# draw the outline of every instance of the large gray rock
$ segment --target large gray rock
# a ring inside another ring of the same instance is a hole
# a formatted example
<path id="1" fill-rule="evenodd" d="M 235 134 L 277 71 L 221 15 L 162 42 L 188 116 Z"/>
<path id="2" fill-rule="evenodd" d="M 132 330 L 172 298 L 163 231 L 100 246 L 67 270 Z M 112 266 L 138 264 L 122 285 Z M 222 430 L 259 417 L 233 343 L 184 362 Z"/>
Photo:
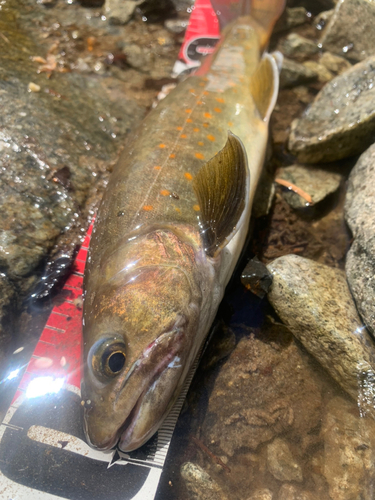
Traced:
<path id="1" fill-rule="evenodd" d="M 346 220 L 353 234 L 354 240 L 347 256 L 346 265 L 346 271 L 350 288 L 353 294 L 359 312 L 369 330 L 375 335 L 375 311 L 374 307 L 375 299 L 375 168 L 375 143 L 359 158 L 349 177 L 345 208 Z"/>
<path id="2" fill-rule="evenodd" d="M 370 56 L 375 55 L 375 3 L 371 0 L 340 0 L 337 4 L 334 12 L 323 34 L 321 41 L 324 50 L 330 51 L 354 61 L 360 61 Z"/>
<path id="3" fill-rule="evenodd" d="M 375 108 L 373 104 L 375 97 L 375 56 L 353 66 L 346 72 L 327 83 L 301 118 L 293 122 L 289 140 L 289 148 L 292 153 L 297 156 L 299 161 L 309 163 L 328 162 L 337 160 L 360 153 L 374 141 L 375 125 Z"/>
<path id="4" fill-rule="evenodd" d="M 324 453 L 323 472 L 329 487 L 329 495 L 332 500 L 374 500 L 374 493 L 375 471 L 374 465 L 375 455 L 375 422 L 371 419 L 361 417 L 354 405 L 339 397 L 336 397 L 328 403 L 327 412 L 323 420 L 322 434 L 324 441 Z"/>
<path id="5" fill-rule="evenodd" d="M 279 258 L 269 264 L 268 269 L 273 273 L 273 283 L 268 295 L 270 302 L 282 320 L 307 349 L 353 399 L 362 405 L 364 411 L 374 415 L 375 394 L 366 393 L 366 386 L 373 381 L 375 368 L 374 343 L 362 325 L 349 290 L 344 272 L 295 255 L 288 255 Z"/>

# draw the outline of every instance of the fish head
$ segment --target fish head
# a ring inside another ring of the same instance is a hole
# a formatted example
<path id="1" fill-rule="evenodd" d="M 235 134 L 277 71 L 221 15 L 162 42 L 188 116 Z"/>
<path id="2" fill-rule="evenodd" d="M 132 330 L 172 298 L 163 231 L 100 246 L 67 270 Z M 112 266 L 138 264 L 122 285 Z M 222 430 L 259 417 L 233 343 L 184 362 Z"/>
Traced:
<path id="1" fill-rule="evenodd" d="M 113 280 L 104 279 L 100 287 L 97 283 L 94 297 L 85 299 L 84 316 L 84 373 L 82 387 L 85 432 L 88 442 L 94 447 L 103 450 L 113 448 L 119 441 L 119 448 L 124 451 L 131 451 L 141 446 L 156 432 L 178 396 L 189 368 L 195 356 L 194 340 L 199 323 L 201 295 L 197 287 L 192 285 L 192 277 L 184 266 L 146 265 L 134 266 L 130 272 L 122 273 Z"/>

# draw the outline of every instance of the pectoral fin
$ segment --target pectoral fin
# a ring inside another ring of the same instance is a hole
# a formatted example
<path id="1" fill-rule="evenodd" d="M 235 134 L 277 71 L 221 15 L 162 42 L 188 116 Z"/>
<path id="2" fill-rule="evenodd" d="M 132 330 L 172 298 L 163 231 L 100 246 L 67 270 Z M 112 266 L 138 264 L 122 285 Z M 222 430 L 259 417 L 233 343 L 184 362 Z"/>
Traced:
<path id="1" fill-rule="evenodd" d="M 237 231 L 237 225 L 246 207 L 249 189 L 250 174 L 247 164 L 247 158 L 245 148 L 238 137 L 229 132 L 227 142 L 223 149 L 204 165 L 194 179 L 193 186 L 200 206 L 201 232 L 204 243 L 206 254 L 211 257 L 215 257 Z"/>
<path id="2" fill-rule="evenodd" d="M 264 121 L 268 121 L 276 102 L 279 84 L 279 74 L 277 62 L 274 57 L 269 54 L 265 54 L 251 78 L 250 85 L 250 90 L 255 103 L 261 117 Z"/>

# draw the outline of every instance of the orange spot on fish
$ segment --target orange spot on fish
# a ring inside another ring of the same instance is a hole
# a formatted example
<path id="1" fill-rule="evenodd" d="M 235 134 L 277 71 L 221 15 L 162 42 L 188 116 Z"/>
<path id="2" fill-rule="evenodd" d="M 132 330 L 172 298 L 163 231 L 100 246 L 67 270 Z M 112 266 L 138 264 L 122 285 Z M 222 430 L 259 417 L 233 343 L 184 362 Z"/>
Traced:
<path id="1" fill-rule="evenodd" d="M 171 159 L 175 158 L 176 155 L 173 153 L 169 155 L 169 158 L 173 158 Z"/>
<path id="2" fill-rule="evenodd" d="M 187 180 L 192 180 L 192 178 L 193 178 L 191 174 L 187 172 L 185 172 L 184 175 Z"/>
<path id="3" fill-rule="evenodd" d="M 171 192 L 165 189 L 164 189 L 160 191 L 160 194 L 163 196 L 169 196 L 170 193 Z"/>
<path id="4" fill-rule="evenodd" d="M 221 113 L 222 110 L 219 108 L 215 107 L 214 110 L 215 112 L 220 113 Z"/>
<path id="5" fill-rule="evenodd" d="M 200 211 L 200 209 L 199 205 L 194 205 L 193 208 L 195 211 Z"/>
<path id="6" fill-rule="evenodd" d="M 161 170 L 161 166 L 154 166 L 153 168 L 156 170 Z"/>
<path id="7" fill-rule="evenodd" d="M 162 143 L 160 145 L 159 143 L 159 148 L 164 149 L 162 148 L 166 148 L 166 145 Z"/>
<path id="8" fill-rule="evenodd" d="M 209 123 L 205 122 L 204 121 L 203 125 L 205 128 L 209 127 Z"/>
<path id="9" fill-rule="evenodd" d="M 208 91 L 204 91 L 203 94 L 205 95 L 209 95 L 209 92 Z"/>
<path id="10" fill-rule="evenodd" d="M 187 138 L 187 135 L 185 134 L 181 134 L 180 137 L 183 138 Z"/>
<path id="11" fill-rule="evenodd" d="M 180 208 L 176 207 L 175 206 L 175 210 L 179 213 L 181 213 L 181 212 Z"/>
<path id="12" fill-rule="evenodd" d="M 216 101 L 220 103 L 224 103 L 225 102 L 224 98 L 218 97 L 214 98 L 216 99 Z"/>
<path id="13" fill-rule="evenodd" d="M 213 135 L 209 134 L 208 136 L 207 134 L 207 139 L 213 142 L 215 141 L 215 137 Z"/>
<path id="14" fill-rule="evenodd" d="M 195 132 L 199 132 L 200 129 L 198 128 L 194 128 L 193 131 Z"/>
<path id="15" fill-rule="evenodd" d="M 196 158 L 199 159 L 204 159 L 204 155 L 202 153 L 198 152 L 196 152 L 195 155 Z"/>
<path id="16" fill-rule="evenodd" d="M 184 111 L 187 113 L 191 113 L 192 111 L 193 110 L 189 108 Z"/>
<path id="17" fill-rule="evenodd" d="M 201 105 L 202 103 L 203 105 L 203 101 L 199 100 L 198 102 L 197 100 L 197 104 Z"/>
<path id="18" fill-rule="evenodd" d="M 183 129 L 183 127 L 181 126 L 179 126 L 175 128 L 179 131 L 182 131 Z"/>
<path id="19" fill-rule="evenodd" d="M 210 113 L 206 112 L 205 114 L 204 112 L 204 116 L 209 119 L 213 117 L 212 116 Z"/>
<path id="20" fill-rule="evenodd" d="M 204 142 L 203 141 L 199 141 L 198 144 L 198 145 L 203 146 L 204 144 Z"/>
<path id="21" fill-rule="evenodd" d="M 200 86 L 202 87 L 205 86 L 205 82 L 200 82 L 199 85 Z"/>
<path id="22" fill-rule="evenodd" d="M 194 89 L 190 89 L 189 92 L 194 94 L 195 92 L 195 90 Z"/>
<path id="23" fill-rule="evenodd" d="M 188 123 L 192 123 L 193 120 L 190 118 L 189 118 L 185 121 Z"/>
<path id="24" fill-rule="evenodd" d="M 228 126 L 231 126 L 229 127 L 233 126 L 233 122 L 229 121 L 228 124 Z"/>
<path id="25" fill-rule="evenodd" d="M 149 205 L 145 205 L 144 207 L 143 205 L 143 210 L 148 211 L 149 211 L 153 210 L 153 206 Z"/>

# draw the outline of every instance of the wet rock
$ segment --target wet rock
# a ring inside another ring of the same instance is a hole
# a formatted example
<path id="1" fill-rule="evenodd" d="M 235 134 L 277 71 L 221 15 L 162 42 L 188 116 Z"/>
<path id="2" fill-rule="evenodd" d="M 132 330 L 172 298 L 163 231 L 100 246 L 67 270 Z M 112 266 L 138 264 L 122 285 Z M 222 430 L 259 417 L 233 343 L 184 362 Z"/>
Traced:
<path id="1" fill-rule="evenodd" d="M 84 7 L 102 7 L 105 2 L 105 0 L 78 0 L 79 3 Z"/>
<path id="2" fill-rule="evenodd" d="M 295 486 L 290 484 L 283 484 L 280 489 L 278 495 L 277 500 L 319 500 L 316 496 L 310 492 L 301 490 Z"/>
<path id="3" fill-rule="evenodd" d="M 126 57 L 126 60 L 129 65 L 136 69 L 141 70 L 146 72 L 149 71 L 153 61 L 153 57 L 150 51 L 143 48 L 136 44 L 130 43 L 125 43 L 122 49 Z"/>
<path id="4" fill-rule="evenodd" d="M 194 500 L 228 500 L 228 498 L 217 483 L 213 480 L 207 472 L 199 466 L 190 462 L 186 462 L 181 467 L 181 475 L 184 481 L 189 494 L 189 499 Z"/>
<path id="5" fill-rule="evenodd" d="M 246 266 L 241 275 L 241 281 L 244 286 L 249 290 L 260 298 L 264 298 L 268 291 L 272 283 L 272 276 L 269 272 L 266 266 L 255 257 L 248 262 Z"/>
<path id="6" fill-rule="evenodd" d="M 166 29 L 170 32 L 174 34 L 183 34 L 186 30 L 188 24 L 188 20 L 174 19 L 169 19 L 165 21 L 164 25 Z"/>
<path id="7" fill-rule="evenodd" d="M 324 441 L 324 462 L 323 473 L 328 483 L 330 498 L 334 500 L 372 500 L 375 477 L 374 461 L 375 451 L 375 422 L 371 419 L 360 417 L 355 406 L 340 397 L 336 397 L 328 403 L 327 413 L 323 421 L 322 434 Z"/>
<path id="8" fill-rule="evenodd" d="M 104 10 L 106 16 L 111 24 L 119 25 L 123 25 L 130 21 L 136 9 L 144 0 L 106 0 Z"/>
<path id="9" fill-rule="evenodd" d="M 171 0 L 172 3 L 177 12 L 186 12 L 194 5 L 195 1 L 196 0 Z"/>
<path id="10" fill-rule="evenodd" d="M 267 446 L 267 463 L 269 472 L 277 479 L 281 481 L 291 481 L 302 482 L 303 478 L 301 467 L 296 461 L 293 456 L 286 441 L 280 438 L 277 438 Z"/>
<path id="11" fill-rule="evenodd" d="M 282 15 L 277 22 L 274 28 L 273 32 L 276 33 L 287 30 L 292 28 L 303 24 L 309 20 L 308 13 L 304 7 L 299 7 L 289 8 L 287 7 Z"/>
<path id="12" fill-rule="evenodd" d="M 307 11 L 315 15 L 322 11 L 332 9 L 335 5 L 337 0 L 287 0 L 287 6 L 292 7 L 297 6 L 301 6 L 301 5 L 307 9 Z"/>
<path id="13" fill-rule="evenodd" d="M 340 174 L 321 169 L 296 164 L 279 169 L 277 177 L 293 184 L 311 196 L 313 205 L 318 203 L 324 199 L 330 194 L 335 192 L 339 187 L 343 177 Z M 291 190 L 283 190 L 282 195 L 292 207 L 297 209 L 305 207 L 307 203 L 305 199 Z"/>
<path id="14" fill-rule="evenodd" d="M 300 119 L 293 122 L 289 140 L 289 149 L 301 162 L 312 163 L 333 161 L 360 153 L 373 142 L 375 129 L 375 110 L 373 104 L 375 96 L 375 56 L 357 64 L 341 75 L 334 78 L 331 82 L 327 83 L 315 99 L 311 106 Z"/>
<path id="15" fill-rule="evenodd" d="M 319 51 L 317 44 L 310 40 L 295 33 L 291 33 L 279 44 L 279 49 L 285 56 L 301 60 L 305 59 L 315 54 Z"/>
<path id="16" fill-rule="evenodd" d="M 321 12 L 315 17 L 314 22 L 316 29 L 320 31 L 324 29 L 328 23 L 332 16 L 334 12 L 334 9 L 333 9 Z"/>
<path id="17" fill-rule="evenodd" d="M 323 65 L 315 61 L 307 61 L 303 62 L 304 67 L 314 72 L 318 75 L 318 81 L 322 83 L 325 83 L 333 79 L 334 75 Z"/>
<path id="18" fill-rule="evenodd" d="M 16 293 L 15 289 L 3 273 L 0 272 L 0 374 L 6 365 L 6 360 L 14 333 L 11 325 L 14 314 L 17 308 L 16 305 Z"/>
<path id="19" fill-rule="evenodd" d="M 321 41 L 323 49 L 340 55 L 357 62 L 375 54 L 375 4 L 370 0 L 342 0 L 337 3 L 334 13 L 329 22 L 323 34 Z"/>
<path id="20" fill-rule="evenodd" d="M 375 335 L 375 314 L 374 309 L 375 287 L 375 278 L 374 274 L 375 264 L 375 241 L 374 237 L 375 223 L 375 177 L 374 173 L 375 153 L 375 145 L 372 145 L 358 160 L 349 177 L 345 208 L 345 214 L 347 222 L 353 234 L 354 240 L 347 256 L 346 269 L 349 284 L 359 312 L 369 330 Z"/>
<path id="21" fill-rule="evenodd" d="M 349 290 L 344 272 L 295 255 L 288 255 L 277 259 L 267 266 L 275 279 L 268 295 L 269 300 L 282 320 L 304 346 L 354 400 L 361 398 L 363 387 L 373 379 L 375 366 L 373 341 L 362 325 Z M 375 397 L 361 402 L 364 410 L 374 414 Z"/>
<path id="22" fill-rule="evenodd" d="M 263 488 L 263 489 L 256 490 L 251 496 L 246 499 L 247 500 L 273 500 L 273 496 L 272 492 L 268 489 L 267 488 Z"/>
<path id="23" fill-rule="evenodd" d="M 265 323 L 262 336 L 256 329 L 241 329 L 241 337 L 236 347 L 221 367 L 214 379 L 204 422 L 202 426 L 202 432 L 212 451 L 218 456 L 235 457 L 239 449 L 248 448 L 253 451 L 262 443 L 269 441 L 279 434 L 287 431 L 298 440 L 317 425 L 320 419 L 321 389 L 306 355 L 295 344 L 287 329 L 281 325 Z M 304 394 L 309 394 L 309 399 L 305 398 Z"/>
<path id="24" fill-rule="evenodd" d="M 336 75 L 343 73 L 347 70 L 352 66 L 349 61 L 342 57 L 328 52 L 324 52 L 319 61 L 319 63 L 327 68 L 331 72 Z"/>
<path id="25" fill-rule="evenodd" d="M 317 80 L 318 74 L 314 71 L 306 67 L 302 64 L 298 63 L 287 58 L 284 58 L 282 67 L 280 75 L 280 88 L 284 88 L 291 87 L 305 83 Z"/>

